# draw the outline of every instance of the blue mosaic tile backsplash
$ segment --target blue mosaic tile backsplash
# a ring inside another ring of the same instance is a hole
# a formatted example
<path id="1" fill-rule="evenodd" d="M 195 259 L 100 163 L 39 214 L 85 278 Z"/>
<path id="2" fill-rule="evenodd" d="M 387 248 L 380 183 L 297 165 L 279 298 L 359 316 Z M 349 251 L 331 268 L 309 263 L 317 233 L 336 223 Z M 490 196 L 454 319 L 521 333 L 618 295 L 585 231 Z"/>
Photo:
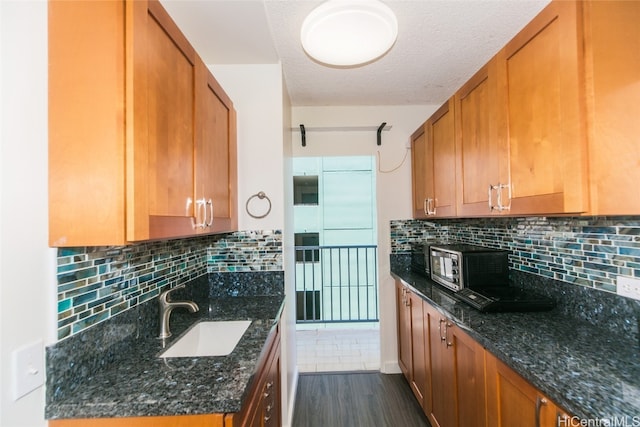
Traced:
<path id="1" fill-rule="evenodd" d="M 97 247 L 59 248 L 57 257 L 58 307 L 58 338 L 61 339 L 80 332 L 93 325 L 140 304 L 158 295 L 161 291 L 209 273 L 257 271 L 283 271 L 282 252 L 282 235 L 280 231 L 244 231 L 227 234 L 186 239 L 147 243 L 118 247 Z"/>
<path id="2" fill-rule="evenodd" d="M 616 293 L 616 276 L 621 275 L 640 278 L 640 217 L 529 217 L 525 218 L 483 218 L 475 219 L 399 220 L 391 221 L 391 254 L 409 253 L 411 244 L 429 241 L 458 242 L 510 250 L 510 268 L 562 281 L 610 292 Z"/>

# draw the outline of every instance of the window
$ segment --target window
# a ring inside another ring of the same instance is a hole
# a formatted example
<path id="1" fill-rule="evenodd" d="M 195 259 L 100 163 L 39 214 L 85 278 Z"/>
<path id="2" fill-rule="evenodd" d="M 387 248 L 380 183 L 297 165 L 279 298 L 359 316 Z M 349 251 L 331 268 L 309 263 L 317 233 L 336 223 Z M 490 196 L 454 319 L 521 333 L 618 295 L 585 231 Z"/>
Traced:
<path id="1" fill-rule="evenodd" d="M 318 205 L 318 176 L 293 176 L 294 192 L 294 205 Z"/>
<path id="2" fill-rule="evenodd" d="M 319 233 L 297 233 L 294 235 L 295 241 L 295 246 L 319 246 Z M 319 262 L 319 249 L 302 249 L 300 250 L 296 250 L 296 262 Z"/>

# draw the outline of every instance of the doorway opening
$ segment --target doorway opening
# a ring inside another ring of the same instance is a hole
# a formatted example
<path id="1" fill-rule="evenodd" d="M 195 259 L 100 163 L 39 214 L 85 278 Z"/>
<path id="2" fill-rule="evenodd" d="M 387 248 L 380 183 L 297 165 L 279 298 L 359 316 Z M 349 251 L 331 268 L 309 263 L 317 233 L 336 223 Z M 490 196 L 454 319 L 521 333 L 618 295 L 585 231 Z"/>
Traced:
<path id="1" fill-rule="evenodd" d="M 380 361 L 379 314 L 377 272 L 377 240 L 375 158 L 370 156 L 350 156 L 346 157 L 301 157 L 293 159 L 294 215 L 296 266 L 296 307 L 298 354 L 298 367 L 300 372 L 311 372 L 379 370 Z"/>

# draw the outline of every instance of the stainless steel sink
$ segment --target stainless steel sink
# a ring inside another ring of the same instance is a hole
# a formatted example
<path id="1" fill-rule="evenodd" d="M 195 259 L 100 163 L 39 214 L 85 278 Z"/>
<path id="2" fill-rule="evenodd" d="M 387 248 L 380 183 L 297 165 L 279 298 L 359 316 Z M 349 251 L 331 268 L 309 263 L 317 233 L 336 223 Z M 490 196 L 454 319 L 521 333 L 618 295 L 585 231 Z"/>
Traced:
<path id="1" fill-rule="evenodd" d="M 230 354 L 234 349 L 252 322 L 248 320 L 241 321 L 202 321 L 198 323 L 189 330 L 166 350 L 159 355 L 163 358 L 186 357 L 221 356 L 225 356 Z"/>

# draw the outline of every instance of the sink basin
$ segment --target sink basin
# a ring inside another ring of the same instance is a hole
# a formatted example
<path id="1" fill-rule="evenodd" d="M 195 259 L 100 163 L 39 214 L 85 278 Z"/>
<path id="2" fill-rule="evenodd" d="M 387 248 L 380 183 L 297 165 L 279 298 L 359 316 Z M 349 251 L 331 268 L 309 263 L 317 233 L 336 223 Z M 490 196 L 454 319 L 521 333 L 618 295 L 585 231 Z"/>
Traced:
<path id="1" fill-rule="evenodd" d="M 184 357 L 225 356 L 232 352 L 251 323 L 248 319 L 243 321 L 203 321 L 198 323 L 189 330 L 166 350 L 159 355 L 163 358 Z"/>

